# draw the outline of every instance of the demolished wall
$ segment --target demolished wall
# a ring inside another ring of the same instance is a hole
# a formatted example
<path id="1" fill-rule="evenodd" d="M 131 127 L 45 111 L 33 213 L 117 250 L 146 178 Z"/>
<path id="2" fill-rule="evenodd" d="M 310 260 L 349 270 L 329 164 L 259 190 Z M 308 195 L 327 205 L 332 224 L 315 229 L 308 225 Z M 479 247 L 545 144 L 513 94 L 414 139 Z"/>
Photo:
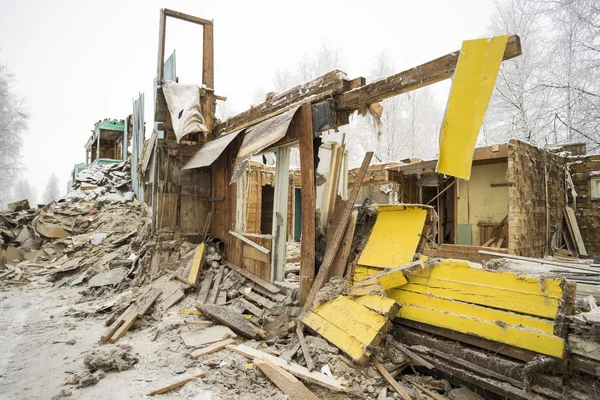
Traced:
<path id="1" fill-rule="evenodd" d="M 600 236 L 597 232 L 600 227 L 600 198 L 592 198 L 591 189 L 591 181 L 593 177 L 600 177 L 600 155 L 594 155 L 586 157 L 572 157 L 567 160 L 576 193 L 576 203 L 575 212 L 578 225 L 588 254 L 595 255 L 600 255 Z M 569 190 L 568 197 L 569 201 L 572 207 L 573 199 Z"/>
<path id="2" fill-rule="evenodd" d="M 541 257 L 544 253 L 544 247 L 549 244 L 553 234 L 560 230 L 565 205 L 565 159 L 560 156 L 546 151 L 521 141 L 511 139 L 508 148 L 508 179 L 509 185 L 508 194 L 509 198 L 508 203 L 509 248 L 514 254 L 530 257 Z"/>

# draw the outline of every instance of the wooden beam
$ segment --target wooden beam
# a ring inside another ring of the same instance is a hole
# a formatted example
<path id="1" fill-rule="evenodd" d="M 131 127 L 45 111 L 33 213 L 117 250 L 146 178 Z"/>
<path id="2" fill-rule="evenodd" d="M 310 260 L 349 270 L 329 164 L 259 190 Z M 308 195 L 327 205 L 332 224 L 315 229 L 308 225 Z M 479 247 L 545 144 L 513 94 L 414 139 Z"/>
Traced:
<path id="1" fill-rule="evenodd" d="M 172 10 L 166 8 L 162 8 L 160 12 L 168 16 L 178 19 L 197 24 L 207 26 L 213 26 L 213 21 L 208 20 L 180 12 Z"/>
<path id="2" fill-rule="evenodd" d="M 382 100 L 448 79 L 453 76 L 459 58 L 460 50 L 458 50 L 413 68 L 388 77 L 339 95 L 336 99 L 336 110 L 354 110 Z M 511 35 L 508 39 L 504 55 L 504 61 L 522 55 L 520 39 L 517 35 Z"/>
<path id="3" fill-rule="evenodd" d="M 273 213 L 272 228 L 273 236 L 272 243 L 271 266 L 271 282 L 279 281 L 283 281 L 285 273 L 287 236 L 288 204 L 289 178 L 290 147 L 284 146 L 277 149 L 276 164 Z"/>
<path id="4" fill-rule="evenodd" d="M 315 217 L 316 197 L 315 180 L 314 151 L 312 121 L 312 108 L 310 104 L 300 107 L 293 121 L 294 125 L 294 129 L 297 129 L 299 141 L 301 180 L 302 196 L 301 203 L 303 223 L 301 229 L 301 251 L 300 274 L 300 285 L 301 301 L 304 302 L 309 295 L 315 274 Z"/>
<path id="5" fill-rule="evenodd" d="M 201 373 L 201 374 L 182 380 L 161 388 L 153 391 L 147 394 L 147 396 L 154 396 L 160 394 L 165 393 L 173 389 L 178 388 L 184 385 L 193 380 L 200 378 L 204 378 L 206 375 L 205 373 Z"/>
<path id="6" fill-rule="evenodd" d="M 343 237 L 345 231 L 353 208 L 364 178 L 373 155 L 373 152 L 368 152 L 365 156 L 363 162 L 355 180 L 353 187 L 348 199 L 344 202 L 340 217 L 338 221 L 333 221 L 331 228 L 333 232 L 331 239 L 327 244 L 327 246 L 322 264 L 317 275 L 304 304 L 302 312 L 303 314 L 309 311 L 319 290 L 320 290 L 329 274 L 329 270 L 332 264 Z"/>
<path id="7" fill-rule="evenodd" d="M 315 365 L 310 354 L 308 346 L 306 342 L 305 337 L 303 331 L 303 327 L 301 323 L 298 323 L 296 331 L 297 335 L 307 366 L 308 370 L 311 371 L 315 368 Z"/>
<path id="8" fill-rule="evenodd" d="M 333 70 L 325 74 L 308 82 L 299 85 L 275 96 L 261 104 L 251 108 L 244 112 L 230 118 L 216 127 L 216 132 L 226 131 L 227 132 L 232 132 L 265 120 L 304 103 L 313 103 L 335 95 L 347 90 L 348 84 L 345 73 L 339 70 Z M 312 115 L 311 117 L 311 134 L 312 132 Z"/>

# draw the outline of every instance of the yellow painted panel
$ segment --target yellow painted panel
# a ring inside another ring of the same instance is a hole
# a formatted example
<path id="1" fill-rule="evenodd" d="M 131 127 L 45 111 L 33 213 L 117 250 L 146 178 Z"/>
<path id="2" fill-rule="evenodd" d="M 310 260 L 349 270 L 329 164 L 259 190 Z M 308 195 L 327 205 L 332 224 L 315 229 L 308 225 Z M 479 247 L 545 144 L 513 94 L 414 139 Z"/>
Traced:
<path id="1" fill-rule="evenodd" d="M 421 206 L 415 205 L 379 205 L 377 219 L 367 243 L 358 260 L 358 265 L 385 268 L 393 268 L 406 264 L 412 260 L 418 245 L 425 221 L 427 210 Z"/>
<path id="2" fill-rule="evenodd" d="M 407 319 L 481 337 L 506 344 L 559 358 L 563 358 L 564 346 L 564 340 L 559 337 L 509 325 L 507 326 L 462 315 L 410 305 L 403 305 L 400 310 L 398 316 Z"/>
<path id="3" fill-rule="evenodd" d="M 542 279 L 538 279 L 538 277 L 519 275 L 513 272 L 503 271 L 496 271 L 472 268 L 468 261 L 451 259 L 444 259 L 442 263 L 432 268 L 430 267 L 418 272 L 409 274 L 409 283 L 411 277 L 415 276 L 460 282 L 477 284 L 529 293 L 560 299 L 562 295 L 562 287 L 563 279 L 546 277 Z"/>
<path id="4" fill-rule="evenodd" d="M 388 297 L 379 296 L 375 295 L 365 295 L 354 298 L 353 301 L 378 313 L 387 316 L 395 305 L 396 305 L 396 301 Z"/>
<path id="5" fill-rule="evenodd" d="M 498 288 L 487 285 L 480 285 L 448 280 L 439 280 L 431 278 L 415 277 L 409 277 L 410 283 L 401 287 L 401 290 L 432 295 L 476 304 L 506 310 L 552 319 L 556 317 L 558 311 L 559 303 L 558 299 L 507 289 Z"/>
<path id="6" fill-rule="evenodd" d="M 462 48 L 456 68 L 440 134 L 440 154 L 437 168 L 438 172 L 469 180 L 471 174 L 472 156 L 478 136 L 494 87 L 505 49 L 508 35 L 494 37 L 490 39 L 477 39 L 463 42 Z"/>
<path id="7" fill-rule="evenodd" d="M 497 310 L 472 304 L 439 298 L 434 296 L 403 290 L 393 289 L 387 293 L 392 298 L 402 305 L 413 305 L 450 313 L 466 316 L 494 323 L 506 324 L 517 327 L 521 326 L 527 328 L 551 335 L 554 333 L 554 322 L 550 320 L 505 311 Z"/>
<path id="8" fill-rule="evenodd" d="M 347 332 L 356 332 L 356 336 L 367 335 L 366 338 L 370 344 L 387 322 L 387 318 L 370 309 L 343 296 L 339 296 L 333 300 L 318 307 L 314 312 L 321 316 L 340 328 Z"/>
<path id="9" fill-rule="evenodd" d="M 198 245 L 195 251 L 194 257 L 190 271 L 188 281 L 193 285 L 197 284 L 198 276 L 199 272 L 202 266 L 202 262 L 204 258 L 205 245 L 206 244 L 202 243 Z"/>
<path id="10" fill-rule="evenodd" d="M 356 360 L 360 359 L 365 353 L 367 346 L 367 344 L 361 342 L 333 324 L 313 312 L 309 312 L 304 318 L 302 322 L 318 333 L 323 337 L 340 349 L 352 358 Z"/>

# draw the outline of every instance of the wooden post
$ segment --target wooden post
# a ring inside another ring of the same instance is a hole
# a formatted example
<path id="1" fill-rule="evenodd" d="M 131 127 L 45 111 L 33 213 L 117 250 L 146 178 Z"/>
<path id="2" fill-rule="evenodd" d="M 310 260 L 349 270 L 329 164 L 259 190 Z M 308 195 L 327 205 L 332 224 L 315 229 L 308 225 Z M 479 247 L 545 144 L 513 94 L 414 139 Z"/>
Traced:
<path id="1" fill-rule="evenodd" d="M 214 52 L 213 29 L 212 21 L 211 24 L 203 24 L 203 59 L 202 76 L 203 84 L 209 88 L 214 90 Z M 204 105 L 205 107 L 203 116 L 208 130 L 211 131 L 213 127 L 214 117 L 216 111 L 215 96 L 214 91 L 206 91 L 206 97 Z"/>
<path id="2" fill-rule="evenodd" d="M 289 183 L 289 172 L 290 148 L 286 146 L 282 146 L 277 149 L 276 162 L 275 185 L 272 230 L 273 235 L 272 244 L 271 275 L 271 282 L 278 281 L 283 281 L 285 271 L 286 257 L 288 197 Z"/>
<path id="3" fill-rule="evenodd" d="M 300 289 L 302 304 L 306 299 L 310 291 L 315 275 L 315 218 L 316 196 L 314 176 L 315 172 L 312 121 L 312 108 L 311 104 L 305 104 L 299 108 L 294 121 L 297 125 L 298 133 L 300 156 L 302 199 L 301 203 L 302 207 L 301 252 L 300 279 Z"/>
<path id="4" fill-rule="evenodd" d="M 165 42 L 166 22 L 166 16 L 163 8 L 160 10 L 159 29 L 158 54 L 157 75 L 156 81 L 159 86 L 162 82 L 164 71 Z"/>
<path id="5" fill-rule="evenodd" d="M 340 245 L 350 217 L 352 210 L 373 155 L 373 152 L 367 152 L 353 185 L 349 198 L 344 203 L 340 214 L 339 220 L 332 222 L 330 229 L 333 229 L 333 233 L 329 237 L 323 261 L 321 265 L 317 276 L 315 279 L 304 304 L 300 319 L 310 310 L 318 292 L 325 282 L 329 274 L 329 270 L 333 262 L 338 249 Z"/>

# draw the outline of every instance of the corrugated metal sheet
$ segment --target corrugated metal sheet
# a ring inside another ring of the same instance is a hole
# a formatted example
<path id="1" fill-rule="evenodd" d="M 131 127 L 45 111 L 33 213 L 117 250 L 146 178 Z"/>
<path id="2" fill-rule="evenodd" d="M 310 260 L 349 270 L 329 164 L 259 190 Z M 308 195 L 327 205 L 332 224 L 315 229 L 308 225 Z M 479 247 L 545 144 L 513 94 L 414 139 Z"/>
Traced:
<path id="1" fill-rule="evenodd" d="M 294 116 L 299 108 L 299 106 L 287 111 L 281 114 L 247 128 L 242 145 L 237 155 L 231 182 L 237 181 L 242 175 L 250 158 L 258 154 L 263 150 L 285 137 L 285 135 Z"/>
<path id="2" fill-rule="evenodd" d="M 190 159 L 184 166 L 182 169 L 185 170 L 210 166 L 223 152 L 228 145 L 233 141 L 242 130 L 238 130 L 238 131 L 222 136 L 203 145 Z"/>

